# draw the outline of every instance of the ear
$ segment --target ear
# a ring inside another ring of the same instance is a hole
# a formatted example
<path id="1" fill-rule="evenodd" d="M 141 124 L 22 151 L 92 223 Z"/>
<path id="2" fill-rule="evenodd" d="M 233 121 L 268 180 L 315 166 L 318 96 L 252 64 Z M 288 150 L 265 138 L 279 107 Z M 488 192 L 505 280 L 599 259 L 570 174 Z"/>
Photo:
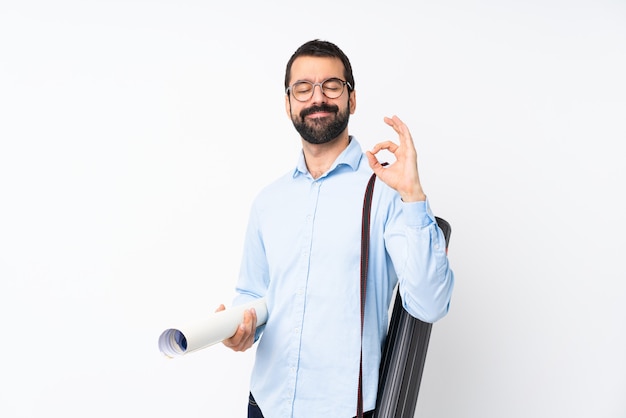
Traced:
<path id="1" fill-rule="evenodd" d="M 350 114 L 354 114 L 356 109 L 356 92 L 354 89 L 349 95 L 349 102 Z"/>
<path id="2" fill-rule="evenodd" d="M 291 108 L 290 99 L 290 95 L 286 94 L 285 97 L 285 110 L 288 118 L 291 119 Z"/>

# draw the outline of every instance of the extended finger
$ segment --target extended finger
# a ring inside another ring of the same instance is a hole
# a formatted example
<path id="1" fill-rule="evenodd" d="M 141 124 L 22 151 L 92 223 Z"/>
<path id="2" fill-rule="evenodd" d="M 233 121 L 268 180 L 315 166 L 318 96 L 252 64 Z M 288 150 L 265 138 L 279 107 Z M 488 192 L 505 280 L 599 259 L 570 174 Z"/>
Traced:
<path id="1" fill-rule="evenodd" d="M 398 133 L 402 133 L 402 128 L 406 126 L 396 115 L 395 115 L 390 118 L 391 117 L 384 117 L 384 122 L 391 127 Z"/>
<path id="2" fill-rule="evenodd" d="M 394 129 L 399 136 L 401 141 L 403 140 L 412 142 L 412 138 L 409 130 L 405 123 L 396 116 L 395 115 L 391 118 L 385 117 L 385 122 Z"/>

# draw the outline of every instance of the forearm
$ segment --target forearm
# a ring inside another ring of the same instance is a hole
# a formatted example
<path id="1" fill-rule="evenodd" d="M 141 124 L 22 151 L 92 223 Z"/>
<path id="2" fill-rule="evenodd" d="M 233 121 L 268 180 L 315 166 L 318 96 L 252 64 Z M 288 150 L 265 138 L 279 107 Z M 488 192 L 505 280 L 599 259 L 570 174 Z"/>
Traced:
<path id="1" fill-rule="evenodd" d="M 406 215 L 411 220 L 403 227 L 404 231 L 400 234 L 402 238 L 396 237 L 395 242 L 390 248 L 396 247 L 396 254 L 394 264 L 400 282 L 399 289 L 405 309 L 412 315 L 426 322 L 434 322 L 445 316 L 448 311 L 452 292 L 454 285 L 454 275 L 447 258 L 445 237 L 437 225 L 434 217 L 429 211 L 427 201 L 421 205 L 409 207 L 405 205 Z M 397 255 L 399 246 L 404 246 L 404 251 Z"/>

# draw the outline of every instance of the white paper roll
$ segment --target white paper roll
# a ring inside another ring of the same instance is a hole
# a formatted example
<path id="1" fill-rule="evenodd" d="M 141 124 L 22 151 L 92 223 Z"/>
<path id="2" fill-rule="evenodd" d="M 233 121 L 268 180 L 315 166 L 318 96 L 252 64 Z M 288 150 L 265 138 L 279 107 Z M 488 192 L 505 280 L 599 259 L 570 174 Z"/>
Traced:
<path id="1" fill-rule="evenodd" d="M 160 351 L 165 355 L 171 358 L 182 355 L 205 348 L 222 341 L 234 335 L 239 325 L 243 322 L 244 311 L 251 308 L 255 309 L 257 316 L 257 327 L 265 324 L 267 317 L 267 309 L 264 297 L 247 304 L 232 307 L 222 311 L 214 313 L 207 319 L 188 324 L 183 327 L 166 329 L 160 336 L 158 343 Z"/>

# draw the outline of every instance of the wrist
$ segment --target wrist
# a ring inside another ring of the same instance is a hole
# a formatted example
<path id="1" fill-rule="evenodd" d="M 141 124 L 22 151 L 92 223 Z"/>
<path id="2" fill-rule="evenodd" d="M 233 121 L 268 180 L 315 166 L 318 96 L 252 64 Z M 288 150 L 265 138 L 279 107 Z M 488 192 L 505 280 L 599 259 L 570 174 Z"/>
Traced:
<path id="1" fill-rule="evenodd" d="M 423 191 L 420 189 L 419 190 L 415 190 L 410 192 L 404 193 L 400 193 L 402 201 L 406 203 L 417 202 L 426 200 L 426 196 Z"/>

